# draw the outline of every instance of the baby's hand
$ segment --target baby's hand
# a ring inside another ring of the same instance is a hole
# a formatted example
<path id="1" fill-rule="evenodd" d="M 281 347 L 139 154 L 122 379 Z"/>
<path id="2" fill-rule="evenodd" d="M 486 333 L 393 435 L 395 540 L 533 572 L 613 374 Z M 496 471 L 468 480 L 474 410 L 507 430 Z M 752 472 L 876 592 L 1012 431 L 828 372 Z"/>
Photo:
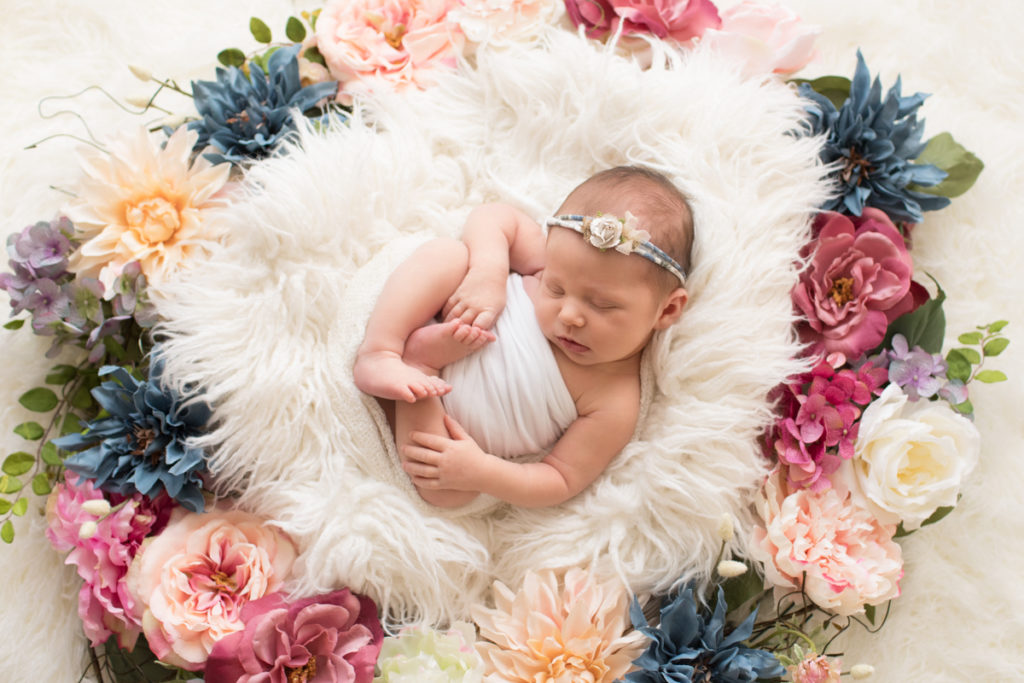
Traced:
<path id="1" fill-rule="evenodd" d="M 470 269 L 456 290 L 447 301 L 442 311 L 445 322 L 458 318 L 466 323 L 485 329 L 491 329 L 506 304 L 506 285 L 504 276 L 499 279 L 476 270 Z"/>
<path id="2" fill-rule="evenodd" d="M 409 437 L 411 442 L 403 448 L 403 468 L 416 487 L 429 490 L 442 489 L 465 491 L 479 491 L 481 475 L 487 459 L 495 457 L 484 452 L 454 419 L 446 415 L 443 422 L 451 438 L 424 432 L 412 432 Z"/>

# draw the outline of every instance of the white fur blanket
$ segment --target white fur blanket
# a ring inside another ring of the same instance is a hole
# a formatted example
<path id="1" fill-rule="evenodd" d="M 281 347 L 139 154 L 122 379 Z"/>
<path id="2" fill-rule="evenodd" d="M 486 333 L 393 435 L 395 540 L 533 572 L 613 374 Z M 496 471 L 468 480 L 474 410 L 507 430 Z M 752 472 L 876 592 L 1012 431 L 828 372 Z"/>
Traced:
<path id="1" fill-rule="evenodd" d="M 373 112 L 376 134 L 357 124 L 319 139 L 257 171 L 265 191 L 251 193 L 231 216 L 249 229 L 185 282 L 165 310 L 176 329 L 193 335 L 175 341 L 180 376 L 200 380 L 215 392 L 222 421 L 212 437 L 222 473 L 252 473 L 247 505 L 277 519 L 303 546 L 301 588 L 347 582 L 391 606 L 437 619 L 461 611 L 492 575 L 514 583 L 524 569 L 554 562 L 576 565 L 597 556 L 643 591 L 704 570 L 715 549 L 714 525 L 721 510 L 740 512 L 760 467 L 752 438 L 766 418 L 763 393 L 788 372 L 789 260 L 804 236 L 806 210 L 819 199 L 812 146 L 782 142 L 799 106 L 784 88 L 741 83 L 704 58 L 646 74 L 563 35 L 543 51 L 484 59 L 478 72 L 416 98 L 414 107 L 383 101 Z M 510 199 L 540 217 L 573 185 L 596 168 L 629 159 L 668 167 L 695 201 L 699 232 L 691 311 L 651 357 L 658 392 L 636 438 L 595 486 L 560 509 L 446 517 L 431 515 L 393 484 L 380 453 L 379 422 L 344 377 L 381 275 L 420 238 L 455 232 L 469 207 L 485 199 Z M 1024 103 L 1018 84 L 1024 72 L 1016 47 L 1019 4 L 1005 0 L 969 10 L 868 0 L 849 8 L 845 2 L 787 2 L 824 29 L 821 60 L 807 71 L 850 74 L 856 45 L 889 83 L 902 71 L 906 90 L 936 93 L 925 107 L 930 134 L 949 129 L 988 164 L 976 188 L 916 229 L 914 255 L 919 269 L 934 273 L 948 293 L 949 336 L 1000 317 L 1023 321 L 1017 264 L 1024 240 L 1012 217 L 1021 215 L 1022 139 L 1014 118 Z M 881 680 L 1012 680 L 1021 660 L 1023 594 L 1014 588 L 1024 542 L 1019 499 L 1021 423 L 1017 414 L 1024 371 L 1017 339 L 1000 361 L 1012 383 L 979 389 L 974 400 L 985 444 L 980 466 L 951 517 L 904 540 L 907 574 L 891 619 L 879 637 L 853 631 L 846 637 L 847 661 L 873 662 Z M 268 0 L 237 6 L 185 1 L 142 15 L 134 3 L 113 0 L 70 8 L 51 2 L 6 2 L 2 32 L 4 137 L 1 194 L 5 233 L 53 213 L 63 199 L 47 185 L 68 186 L 76 171 L 68 146 L 58 140 L 26 152 L 26 144 L 74 124 L 36 119 L 36 100 L 101 82 L 122 96 L 140 91 L 123 64 L 140 63 L 180 79 L 210 77 L 212 56 L 225 45 L 243 42 L 250 13 L 282 24 L 290 3 Z M 82 666 L 72 578 L 42 539 L 40 518 L 32 513 L 19 522 L 19 539 L 4 551 L 5 678 L 75 681 Z M 48 365 L 30 334 L 4 332 L 3 384 L 9 393 L 0 415 L 12 427 L 28 418 L 12 398 L 38 383 Z M 89 95 L 76 106 L 97 130 L 110 133 L 127 119 Z M 176 24 L 188 41 L 160 40 Z M 17 437 L 6 436 L 9 452 L 20 448 Z"/>

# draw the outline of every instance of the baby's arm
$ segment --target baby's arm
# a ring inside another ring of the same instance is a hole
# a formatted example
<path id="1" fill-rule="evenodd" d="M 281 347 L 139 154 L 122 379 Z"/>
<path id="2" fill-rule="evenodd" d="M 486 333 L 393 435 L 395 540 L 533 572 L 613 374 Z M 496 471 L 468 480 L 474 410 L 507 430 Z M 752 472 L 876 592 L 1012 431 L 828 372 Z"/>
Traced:
<path id="1" fill-rule="evenodd" d="M 492 203 L 479 206 L 470 213 L 463 230 L 462 239 L 469 252 L 469 267 L 466 275 L 443 309 L 444 320 L 459 318 L 465 322 L 487 329 L 491 327 L 505 304 L 505 283 L 510 270 L 522 274 L 534 274 L 543 267 L 544 249 L 544 236 L 540 226 L 521 210 L 506 204 Z"/>
<path id="2" fill-rule="evenodd" d="M 614 457 L 629 442 L 636 424 L 638 406 L 630 392 L 623 392 L 627 396 L 611 400 L 604 406 L 578 418 L 570 426 L 549 454 L 540 463 L 514 463 L 483 452 L 450 415 L 444 418 L 451 438 L 418 432 L 409 435 L 413 445 L 406 447 L 407 462 L 403 465 L 417 487 L 477 491 L 489 494 L 512 504 L 525 507 L 541 507 L 559 504 L 575 496 L 596 479 Z"/>

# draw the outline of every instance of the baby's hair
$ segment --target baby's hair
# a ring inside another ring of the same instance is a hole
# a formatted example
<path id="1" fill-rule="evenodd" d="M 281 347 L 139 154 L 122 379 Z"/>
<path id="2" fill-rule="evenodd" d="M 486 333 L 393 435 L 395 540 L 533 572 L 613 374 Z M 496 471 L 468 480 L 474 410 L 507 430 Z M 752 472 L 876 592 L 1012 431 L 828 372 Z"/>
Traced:
<path id="1" fill-rule="evenodd" d="M 679 263 L 684 273 L 690 274 L 691 254 L 694 228 L 691 208 L 686 197 L 671 180 L 659 172 L 640 166 L 618 166 L 601 171 L 590 177 L 571 191 L 564 202 L 577 201 L 581 204 L 580 211 L 586 214 L 594 214 L 602 210 L 602 203 L 610 191 L 632 193 L 630 212 L 642 220 L 640 227 L 650 233 L 652 242 Z M 665 270 L 662 278 L 667 286 L 678 287 L 680 282 Z"/>

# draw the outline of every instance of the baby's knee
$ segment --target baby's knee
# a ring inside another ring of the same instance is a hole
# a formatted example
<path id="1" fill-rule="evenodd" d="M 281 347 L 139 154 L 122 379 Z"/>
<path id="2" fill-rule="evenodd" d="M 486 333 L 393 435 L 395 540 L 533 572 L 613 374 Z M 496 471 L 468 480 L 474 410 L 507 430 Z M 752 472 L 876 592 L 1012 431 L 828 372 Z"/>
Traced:
<path id="1" fill-rule="evenodd" d="M 420 254 L 438 264 L 444 264 L 454 269 L 468 269 L 469 255 L 468 248 L 461 240 L 450 237 L 439 237 L 430 240 L 417 249 Z"/>

